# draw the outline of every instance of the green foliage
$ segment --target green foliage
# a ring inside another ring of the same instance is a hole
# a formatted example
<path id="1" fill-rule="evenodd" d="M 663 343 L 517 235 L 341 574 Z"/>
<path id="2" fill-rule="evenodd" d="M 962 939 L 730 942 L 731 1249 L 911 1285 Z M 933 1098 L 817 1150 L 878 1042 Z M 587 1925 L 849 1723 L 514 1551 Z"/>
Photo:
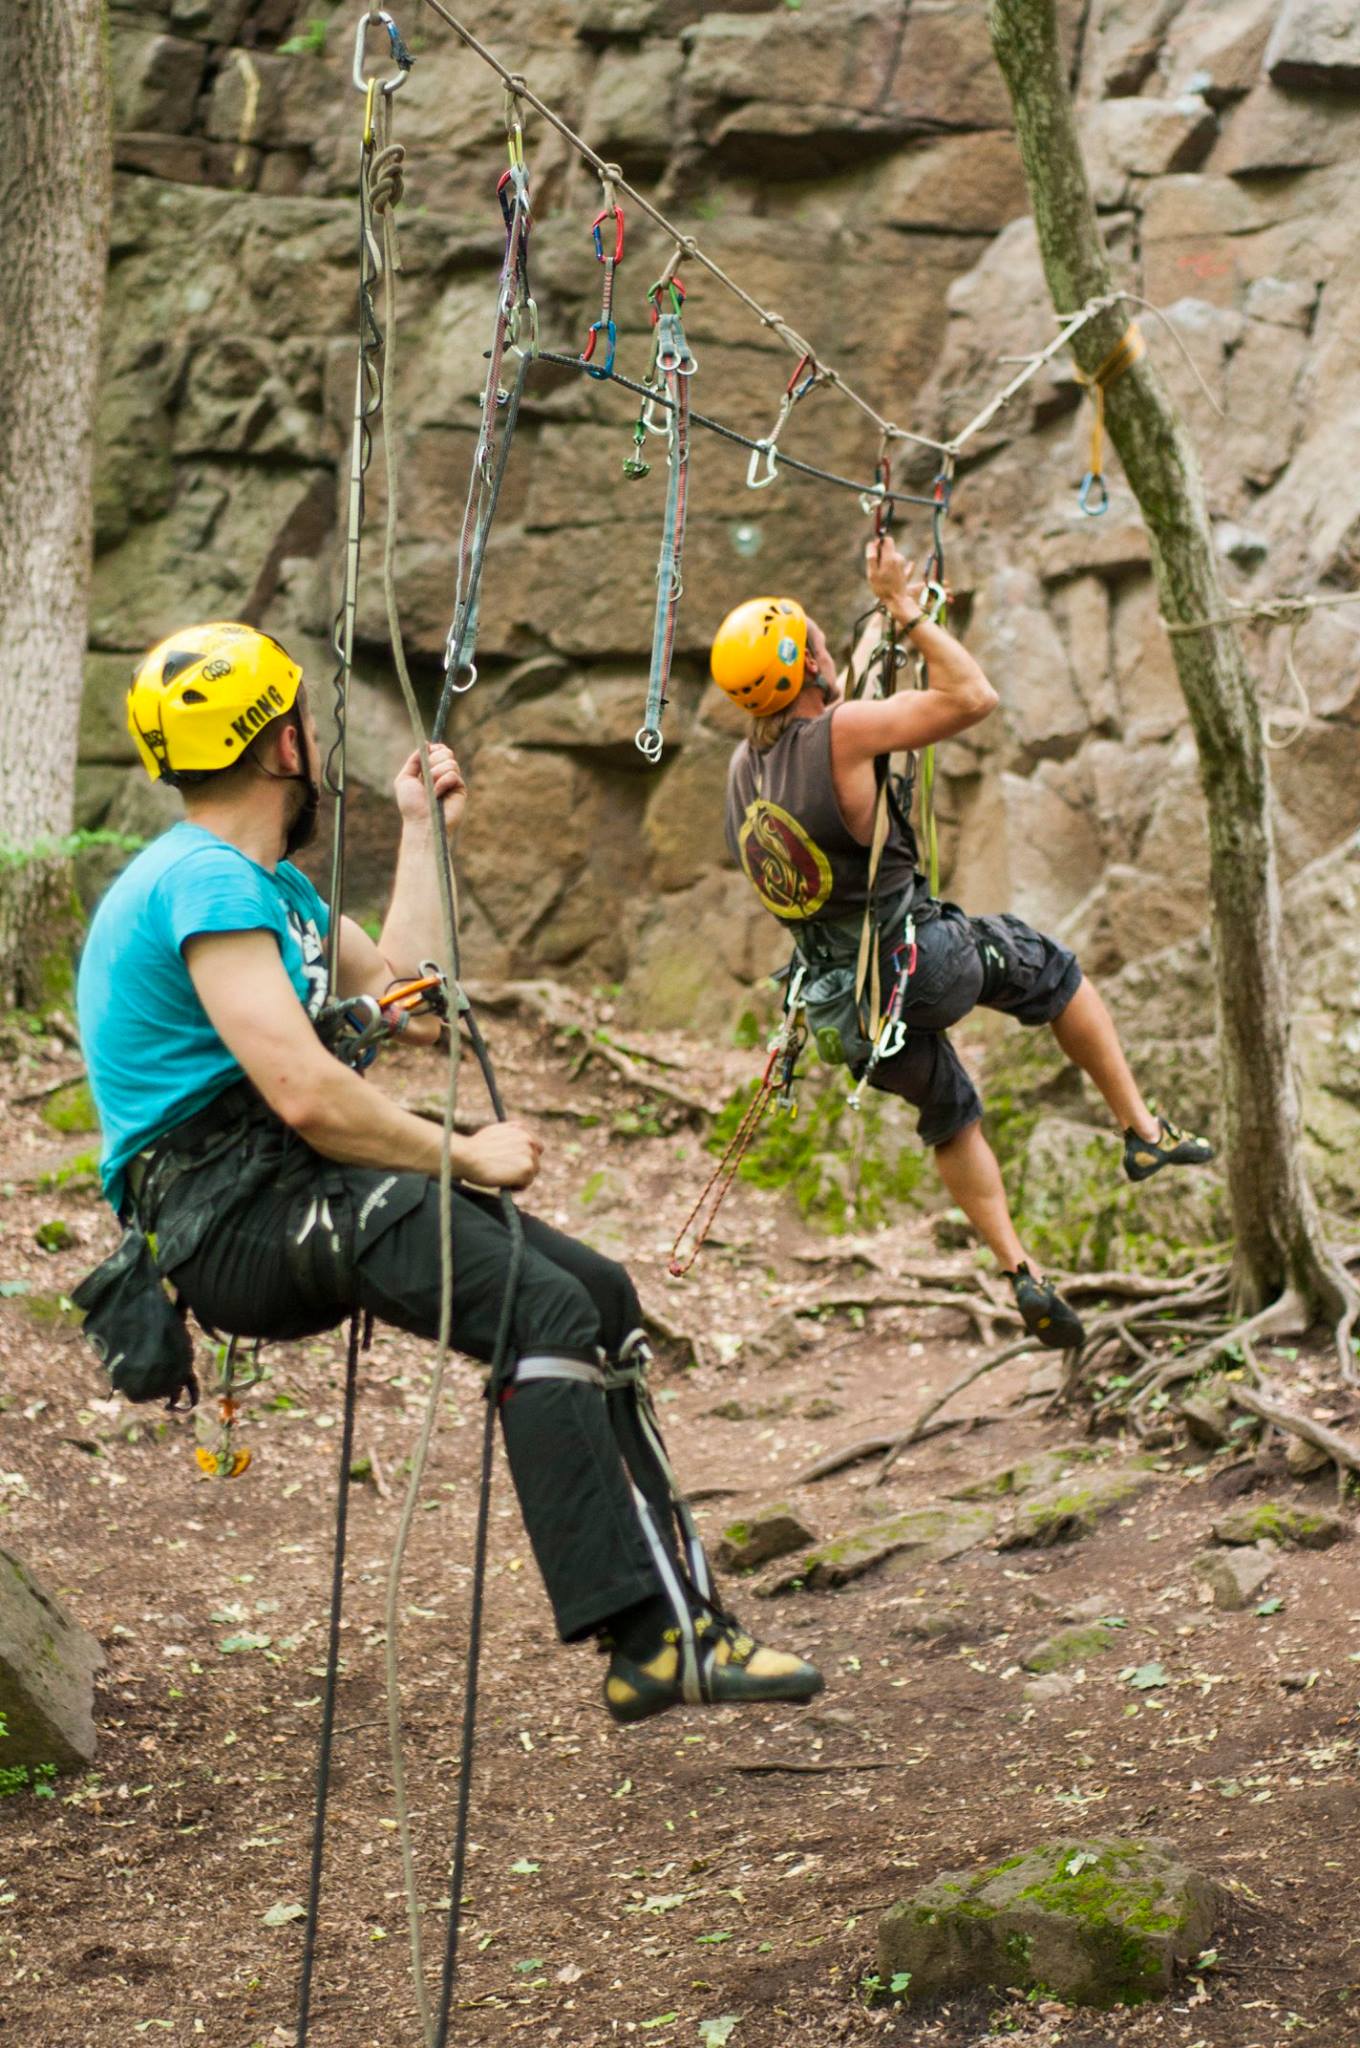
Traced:
<path id="1" fill-rule="evenodd" d="M 290 55 L 321 55 L 325 52 L 330 23 L 322 17 L 311 17 L 303 31 L 279 45 L 279 54 Z"/>
<path id="2" fill-rule="evenodd" d="M 733 1045 L 741 1049 L 748 1050 L 754 1049 L 761 1043 L 762 1033 L 760 1021 L 754 1009 L 746 1009 L 741 1015 L 733 1029 L 732 1038 Z"/>
<path id="3" fill-rule="evenodd" d="M 79 1154 L 56 1169 L 43 1173 L 38 1177 L 37 1186 L 40 1192 L 57 1192 L 67 1187 L 87 1184 L 98 1185 L 99 1154 L 93 1150 Z"/>
<path id="4" fill-rule="evenodd" d="M 108 847 L 127 853 L 138 853 L 147 843 L 143 838 L 113 831 L 100 829 L 75 831 L 60 839 L 42 838 L 26 846 L 0 842 L 0 871 L 21 869 L 29 866 L 70 859 L 93 848 Z"/>
<path id="5" fill-rule="evenodd" d="M 52 1798 L 56 1768 L 54 1764 L 44 1763 L 30 1767 L 23 1765 L 0 1766 L 0 1799 L 15 1796 L 26 1789 L 31 1789 L 35 1797 Z M 6 1738 L 9 1732 L 5 1715 L 0 1712 L 0 1739 Z"/>
<path id="6" fill-rule="evenodd" d="M 898 1140 L 888 1128 L 884 1102 L 869 1093 L 857 1112 L 850 1109 L 845 1078 L 837 1073 L 814 1094 L 806 1083 L 796 1115 L 770 1109 L 741 1161 L 740 1177 L 756 1187 L 791 1191 L 804 1217 L 834 1234 L 883 1224 L 894 1206 L 912 1203 L 926 1170 L 923 1154 Z M 736 1091 L 720 1111 L 707 1144 L 720 1154 L 732 1140 L 757 1090 L 754 1082 Z"/>
<path id="7" fill-rule="evenodd" d="M 80 1079 L 58 1090 L 48 1098 L 42 1109 L 43 1120 L 52 1128 L 61 1132 L 80 1134 L 95 1133 L 100 1128 L 88 1082 Z"/>

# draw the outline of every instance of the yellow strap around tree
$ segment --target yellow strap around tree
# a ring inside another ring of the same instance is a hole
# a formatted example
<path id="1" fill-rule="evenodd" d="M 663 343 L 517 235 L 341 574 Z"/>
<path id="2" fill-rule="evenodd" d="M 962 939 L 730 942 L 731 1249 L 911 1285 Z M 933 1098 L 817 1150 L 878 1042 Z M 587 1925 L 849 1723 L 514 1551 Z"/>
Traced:
<path id="1" fill-rule="evenodd" d="M 1146 342 L 1136 322 L 1129 325 L 1121 339 L 1091 374 L 1087 375 L 1078 366 L 1075 370 L 1077 381 L 1093 391 L 1094 405 L 1088 480 L 1102 480 L 1105 393 L 1112 384 L 1146 353 Z"/>

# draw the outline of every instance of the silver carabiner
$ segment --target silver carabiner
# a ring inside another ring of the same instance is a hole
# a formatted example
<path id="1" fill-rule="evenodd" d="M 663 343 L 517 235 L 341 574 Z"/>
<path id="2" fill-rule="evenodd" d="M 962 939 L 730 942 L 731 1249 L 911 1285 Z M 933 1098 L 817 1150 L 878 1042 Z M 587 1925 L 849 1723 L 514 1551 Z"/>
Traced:
<path id="1" fill-rule="evenodd" d="M 368 29 L 375 25 L 387 29 L 390 46 L 395 50 L 401 42 L 393 17 L 383 8 L 366 7 L 357 25 L 354 50 L 353 73 L 353 84 L 360 93 L 367 94 L 372 83 L 385 95 L 392 95 L 404 85 L 409 75 L 409 64 L 400 68 L 390 78 L 372 82 L 364 76 Z"/>
<path id="2" fill-rule="evenodd" d="M 644 725 L 635 736 L 635 745 L 652 766 L 659 762 L 662 754 L 664 743 L 661 731 Z"/>
<path id="3" fill-rule="evenodd" d="M 757 443 L 749 458 L 746 482 L 748 488 L 755 490 L 766 488 L 778 482 L 777 465 L 777 442 L 773 439 Z M 765 461 L 766 471 L 763 476 L 757 474 L 762 456 Z"/>
<path id="4" fill-rule="evenodd" d="M 478 678 L 478 671 L 475 660 L 460 661 L 458 673 L 466 672 L 467 680 L 460 682 L 446 674 L 446 686 L 452 694 L 464 694 L 474 686 Z"/>

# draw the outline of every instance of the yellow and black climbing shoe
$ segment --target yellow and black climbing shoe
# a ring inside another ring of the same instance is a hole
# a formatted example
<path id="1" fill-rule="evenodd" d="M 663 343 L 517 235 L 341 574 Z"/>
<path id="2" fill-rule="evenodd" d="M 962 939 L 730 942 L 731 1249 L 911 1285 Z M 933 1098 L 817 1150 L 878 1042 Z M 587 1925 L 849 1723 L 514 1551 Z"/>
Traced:
<path id="1" fill-rule="evenodd" d="M 1075 1311 L 1063 1299 L 1051 1282 L 1035 1276 L 1023 1262 L 1012 1272 L 1005 1275 L 1010 1281 L 1025 1329 L 1045 1347 L 1057 1350 L 1073 1349 L 1085 1342 L 1084 1326 Z"/>
<path id="2" fill-rule="evenodd" d="M 1168 1165 L 1202 1165 L 1215 1158 L 1214 1148 L 1209 1142 L 1191 1133 L 1182 1131 L 1161 1116 L 1159 1134 L 1156 1140 L 1145 1139 L 1132 1129 L 1126 1129 L 1123 1160 L 1124 1172 L 1129 1180 L 1140 1183 Z"/>
<path id="3" fill-rule="evenodd" d="M 603 1688 L 606 1708 L 617 1723 L 637 1722 L 680 1704 L 710 1705 L 773 1701 L 804 1703 L 823 1691 L 824 1679 L 816 1668 L 799 1657 L 759 1644 L 731 1618 L 700 1612 L 685 1629 L 675 1624 L 665 1630 L 653 1655 L 640 1661 L 614 1646 Z"/>

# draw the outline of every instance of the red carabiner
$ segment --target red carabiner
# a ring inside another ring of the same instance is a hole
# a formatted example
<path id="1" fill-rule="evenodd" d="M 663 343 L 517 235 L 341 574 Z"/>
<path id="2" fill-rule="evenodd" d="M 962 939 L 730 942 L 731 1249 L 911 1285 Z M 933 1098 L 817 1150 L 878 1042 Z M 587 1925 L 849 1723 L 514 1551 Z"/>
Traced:
<path id="1" fill-rule="evenodd" d="M 623 210 L 616 204 L 611 208 L 607 208 L 598 215 L 592 224 L 592 231 L 597 259 L 602 263 L 612 261 L 616 267 L 623 260 L 625 228 Z M 615 222 L 615 246 L 612 258 L 606 256 L 603 245 L 602 225 L 612 215 Z"/>
<path id="2" fill-rule="evenodd" d="M 658 325 L 660 315 L 659 295 L 664 289 L 669 289 L 672 295 L 672 311 L 678 314 L 686 297 L 686 287 L 677 277 L 673 276 L 654 285 L 647 294 L 651 310 L 652 326 Z"/>

